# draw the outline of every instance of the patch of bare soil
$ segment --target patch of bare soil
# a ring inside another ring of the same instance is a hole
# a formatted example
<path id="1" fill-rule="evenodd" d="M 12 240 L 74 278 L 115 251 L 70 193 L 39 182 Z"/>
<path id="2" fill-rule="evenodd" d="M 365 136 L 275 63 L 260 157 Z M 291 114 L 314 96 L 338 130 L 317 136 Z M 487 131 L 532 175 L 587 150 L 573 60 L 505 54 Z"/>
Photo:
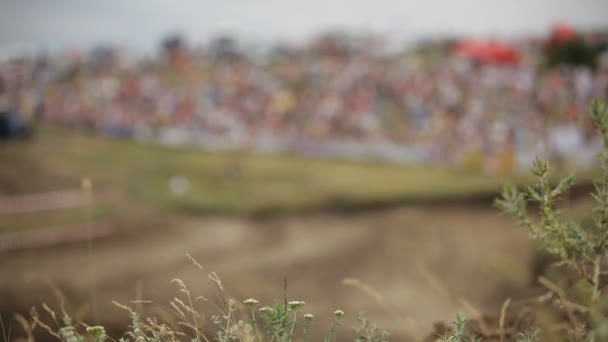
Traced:
<path id="1" fill-rule="evenodd" d="M 339 308 L 348 313 L 344 330 L 350 330 L 358 310 L 366 311 L 369 317 L 394 334 L 396 341 L 424 338 L 432 329 L 433 323 L 440 320 L 450 321 L 457 311 L 495 312 L 510 294 L 527 286 L 533 249 L 524 230 L 516 228 L 508 218 L 500 217 L 492 206 L 451 206 L 443 207 L 406 207 L 343 215 L 321 214 L 282 216 L 259 219 L 220 217 L 189 217 L 169 218 L 167 226 L 132 229 L 115 236 L 95 241 L 90 251 L 86 242 L 0 253 L 0 314 L 10 318 L 14 312 L 27 312 L 30 307 L 45 302 L 56 304 L 51 288 L 59 289 L 65 296 L 67 306 L 74 312 L 84 312 L 92 303 L 90 289 L 94 288 L 97 315 L 100 322 L 115 327 L 125 323 L 126 314 L 112 305 L 111 300 L 127 303 L 134 298 L 152 299 L 163 303 L 178 294 L 175 286 L 168 282 L 174 278 L 183 279 L 195 295 L 211 295 L 213 287 L 207 276 L 184 256 L 188 252 L 209 271 L 217 272 L 230 295 L 240 300 L 252 297 L 269 304 L 283 298 L 283 278 L 288 277 L 288 298 L 307 301 L 305 309 L 318 317 L 317 334 L 326 333 L 330 313 Z M 349 332 L 343 331 L 342 336 L 351 336 Z"/>

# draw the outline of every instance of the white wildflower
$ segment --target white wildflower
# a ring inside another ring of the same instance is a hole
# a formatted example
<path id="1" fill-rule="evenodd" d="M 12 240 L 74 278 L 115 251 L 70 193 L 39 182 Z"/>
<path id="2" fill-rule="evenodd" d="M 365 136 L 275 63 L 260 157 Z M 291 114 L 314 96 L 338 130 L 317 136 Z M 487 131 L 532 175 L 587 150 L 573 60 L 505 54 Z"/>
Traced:
<path id="1" fill-rule="evenodd" d="M 269 314 L 273 312 L 273 309 L 269 307 L 266 306 L 261 308 L 258 311 L 260 312 Z"/>
<path id="2" fill-rule="evenodd" d="M 304 317 L 306 320 L 311 321 L 314 317 L 314 315 L 309 313 L 307 314 L 305 314 Z"/>
<path id="3" fill-rule="evenodd" d="M 248 299 L 242 302 L 245 304 L 249 306 L 254 306 L 260 303 L 259 302 L 259 301 L 255 299 L 251 298 Z"/>
<path id="4" fill-rule="evenodd" d="M 305 305 L 305 302 L 303 301 L 290 301 L 288 304 L 289 308 L 294 310 L 299 308 Z"/>
<path id="5" fill-rule="evenodd" d="M 340 310 L 336 310 L 335 312 L 334 310 L 334 315 L 339 318 L 343 316 L 344 316 L 344 311 Z"/>

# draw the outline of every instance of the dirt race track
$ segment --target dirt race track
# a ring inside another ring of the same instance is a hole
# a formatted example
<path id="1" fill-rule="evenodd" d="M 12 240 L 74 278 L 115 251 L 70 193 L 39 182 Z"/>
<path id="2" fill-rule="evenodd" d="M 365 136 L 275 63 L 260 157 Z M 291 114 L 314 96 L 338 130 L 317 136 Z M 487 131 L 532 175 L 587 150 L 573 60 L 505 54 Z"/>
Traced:
<path id="1" fill-rule="evenodd" d="M 15 311 L 27 312 L 30 307 L 45 302 L 52 306 L 59 307 L 49 288 L 58 288 L 66 297 L 66 302 L 73 312 L 83 311 L 91 302 L 89 289 L 94 279 L 99 322 L 115 327 L 126 320 L 126 313 L 112 305 L 112 300 L 124 303 L 136 298 L 151 299 L 164 303 L 178 294 L 176 286 L 168 281 L 178 277 L 188 284 L 194 296 L 213 294 L 212 281 L 184 255 L 188 252 L 201 263 L 207 272 L 216 271 L 229 294 L 240 301 L 253 296 L 266 305 L 283 298 L 283 278 L 287 275 L 289 300 L 306 300 L 305 311 L 314 313 L 319 319 L 315 329 L 318 337 L 326 332 L 329 316 L 337 308 L 343 309 L 348 315 L 341 337 L 348 337 L 357 311 L 363 310 L 382 327 L 392 331 L 396 341 L 405 340 L 407 336 L 421 337 L 427 334 L 436 320 L 450 320 L 457 311 L 471 312 L 462 301 L 481 311 L 497 310 L 509 295 L 528 285 L 533 249 L 524 230 L 516 228 L 510 219 L 501 216 L 490 206 L 453 205 L 448 207 L 409 207 L 354 214 L 326 214 L 292 215 L 260 219 L 208 216 L 170 218 L 167 225 L 130 229 L 94 242 L 90 259 L 86 243 L 74 243 L 57 246 L 0 253 L 0 314 L 10 318 Z M 343 283 L 344 278 L 355 278 L 374 289 L 366 291 Z"/>

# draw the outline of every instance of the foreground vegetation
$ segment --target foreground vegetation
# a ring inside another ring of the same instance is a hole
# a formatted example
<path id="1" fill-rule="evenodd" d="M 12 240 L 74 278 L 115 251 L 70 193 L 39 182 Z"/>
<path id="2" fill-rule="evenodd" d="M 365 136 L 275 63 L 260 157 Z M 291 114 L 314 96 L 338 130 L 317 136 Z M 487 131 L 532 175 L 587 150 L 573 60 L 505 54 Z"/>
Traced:
<path id="1" fill-rule="evenodd" d="M 344 311 L 338 309 L 333 312 L 332 318 L 327 327 L 317 322 L 314 315 L 305 311 L 306 302 L 301 301 L 284 299 L 276 302 L 270 306 L 265 306 L 253 298 L 237 301 L 226 293 L 221 281 L 214 272 L 207 273 L 201 265 L 189 255 L 186 255 L 199 270 L 215 285 L 216 298 L 194 297 L 185 283 L 180 279 L 174 279 L 170 282 L 177 286 L 178 294 L 166 305 L 146 300 L 135 300 L 127 305 L 115 302 L 114 305 L 123 310 L 132 321 L 123 335 L 117 340 L 108 336 L 103 326 L 90 326 L 84 323 L 76 323 L 66 311 L 61 302 L 61 312 L 57 312 L 44 303 L 39 308 L 33 308 L 28 318 L 16 313 L 16 319 L 25 333 L 25 341 L 34 341 L 36 329 L 64 342 L 78 342 L 91 341 L 98 342 L 111 341 L 130 342 L 209 341 L 227 342 L 231 341 L 256 342 L 266 341 L 279 342 L 308 341 L 312 330 L 327 329 L 322 342 L 335 342 L 342 331 Z M 357 317 L 358 324 L 351 329 L 355 342 L 389 342 L 390 333 L 377 327 L 375 323 L 369 320 L 364 313 L 359 313 Z M 154 317 L 144 317 L 142 313 L 132 309 L 137 305 L 147 305 L 155 307 L 167 315 L 163 322 Z M 11 341 L 10 331 L 5 329 L 0 316 L 1 337 L 6 341 Z M 208 317 L 196 307 L 206 303 L 206 311 L 215 313 Z M 287 289 L 287 282 L 285 278 L 285 292 Z"/>
<path id="2" fill-rule="evenodd" d="M 560 199 L 574 183 L 574 175 L 567 176 L 555 186 L 549 184 L 549 167 L 546 161 L 536 160 L 531 172 L 537 177 L 538 181 L 534 186 L 528 186 L 522 192 L 511 186 L 506 186 L 501 199 L 496 200 L 497 207 L 517 218 L 519 224 L 528 229 L 532 237 L 538 240 L 542 249 L 556 257 L 558 264 L 567 266 L 576 272 L 573 284 L 563 290 L 556 302 L 566 314 L 567 327 L 565 331 L 575 341 L 608 341 L 608 294 L 606 290 L 607 281 L 605 277 L 608 273 L 608 106 L 596 100 L 592 105 L 591 114 L 594 123 L 601 133 L 604 140 L 604 148 L 598 157 L 603 174 L 595 181 L 595 192 L 591 194 L 597 203 L 591 215 L 593 219 L 592 225 L 574 221 L 563 221 L 558 205 Z M 540 213 L 540 220 L 536 220 L 528 214 L 527 207 L 529 203 L 537 206 Z"/>

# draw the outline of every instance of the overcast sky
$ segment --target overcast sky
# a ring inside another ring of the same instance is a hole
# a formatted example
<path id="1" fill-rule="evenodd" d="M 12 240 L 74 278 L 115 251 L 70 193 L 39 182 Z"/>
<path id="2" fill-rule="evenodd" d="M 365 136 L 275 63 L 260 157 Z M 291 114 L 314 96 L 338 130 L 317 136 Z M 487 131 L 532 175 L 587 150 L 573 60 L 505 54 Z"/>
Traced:
<path id="1" fill-rule="evenodd" d="M 558 19 L 580 27 L 608 27 L 608 0 L 349 0 L 95 0 L 0 0 L 0 51 L 7 50 L 41 48 L 52 50 L 68 47 L 88 47 L 95 43 L 110 42 L 130 46 L 136 49 L 148 49 L 155 47 L 161 37 L 169 32 L 180 32 L 193 41 L 201 41 L 219 33 L 230 33 L 245 39 L 303 39 L 321 31 L 336 29 L 371 31 L 407 39 L 421 38 L 443 33 L 499 36 L 530 34 L 542 34 Z"/>

